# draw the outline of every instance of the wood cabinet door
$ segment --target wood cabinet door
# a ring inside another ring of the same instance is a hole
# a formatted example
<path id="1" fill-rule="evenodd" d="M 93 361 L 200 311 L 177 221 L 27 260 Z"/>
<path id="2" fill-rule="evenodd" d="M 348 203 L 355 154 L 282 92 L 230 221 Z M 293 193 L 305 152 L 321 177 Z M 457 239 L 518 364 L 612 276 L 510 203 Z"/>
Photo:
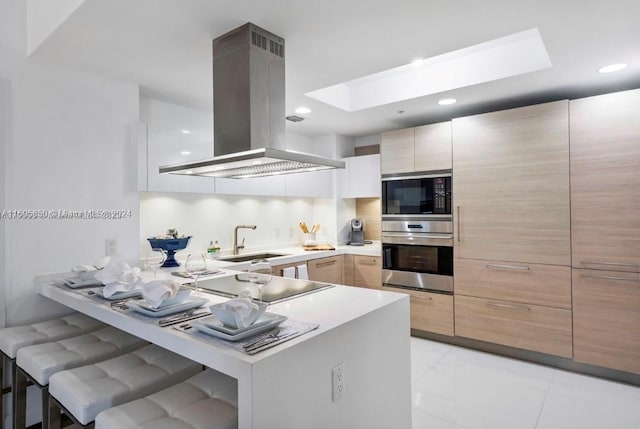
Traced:
<path id="1" fill-rule="evenodd" d="M 456 295 L 454 300 L 455 304 L 455 335 L 504 345 L 529 350 L 570 358 L 572 357 L 572 317 L 571 310 L 565 309 L 464 296 Z"/>
<path id="2" fill-rule="evenodd" d="M 640 274 L 609 271 L 573 269 L 573 315 L 574 337 L 574 359 L 577 361 L 633 373 L 640 374 Z"/>
<path id="3" fill-rule="evenodd" d="M 415 156 L 414 167 L 415 171 L 451 170 L 452 166 L 452 148 L 451 121 L 446 122 L 421 126 L 415 128 L 415 146 L 414 150 Z"/>
<path id="4" fill-rule="evenodd" d="M 379 289 L 382 287 L 382 258 L 380 257 L 358 255 L 354 255 L 354 285 L 368 288 Z"/>
<path id="5" fill-rule="evenodd" d="M 568 126 L 568 100 L 466 117 L 453 120 L 453 182 L 455 246 L 456 258 L 479 259 L 561 265 L 570 265 L 569 153 Z"/>
<path id="6" fill-rule="evenodd" d="M 405 173 L 414 171 L 414 128 L 406 128 L 382 133 L 380 146 L 381 166 L 381 174 L 386 174 Z"/>
<path id="7" fill-rule="evenodd" d="M 308 268 L 309 280 L 335 284 L 342 284 L 343 259 L 343 255 L 336 256 L 316 259 L 307 261 Z"/>
<path id="8" fill-rule="evenodd" d="M 343 265 L 342 280 L 342 284 L 350 286 L 355 286 L 354 277 L 354 255 L 347 254 L 343 256 Z"/>
<path id="9" fill-rule="evenodd" d="M 572 267 L 580 268 L 640 272 L 640 90 L 634 90 L 574 100 L 570 104 L 571 150 L 570 157 L 571 165 Z"/>

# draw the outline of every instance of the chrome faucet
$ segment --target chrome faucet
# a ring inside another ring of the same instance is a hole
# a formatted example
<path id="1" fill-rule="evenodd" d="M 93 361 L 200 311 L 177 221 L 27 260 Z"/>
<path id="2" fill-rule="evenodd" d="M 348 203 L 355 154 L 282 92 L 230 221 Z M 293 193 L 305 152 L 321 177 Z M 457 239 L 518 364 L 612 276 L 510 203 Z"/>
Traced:
<path id="1" fill-rule="evenodd" d="M 239 254 L 239 250 L 245 248 L 244 243 L 245 239 L 243 236 L 242 242 L 239 246 L 237 243 L 238 243 L 237 236 L 238 238 L 238 229 L 250 229 L 254 230 L 258 227 L 255 225 L 237 225 L 234 230 L 233 254 L 233 255 L 237 255 Z"/>

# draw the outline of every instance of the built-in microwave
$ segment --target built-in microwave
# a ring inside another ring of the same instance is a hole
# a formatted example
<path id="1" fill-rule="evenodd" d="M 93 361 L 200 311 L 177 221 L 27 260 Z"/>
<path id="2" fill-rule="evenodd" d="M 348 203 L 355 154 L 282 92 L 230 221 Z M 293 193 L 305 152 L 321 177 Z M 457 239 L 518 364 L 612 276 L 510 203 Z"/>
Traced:
<path id="1" fill-rule="evenodd" d="M 381 204 L 383 217 L 415 215 L 451 215 L 451 195 L 452 181 L 450 172 L 440 172 L 432 174 L 414 173 L 406 175 L 382 175 L 382 193 Z"/>

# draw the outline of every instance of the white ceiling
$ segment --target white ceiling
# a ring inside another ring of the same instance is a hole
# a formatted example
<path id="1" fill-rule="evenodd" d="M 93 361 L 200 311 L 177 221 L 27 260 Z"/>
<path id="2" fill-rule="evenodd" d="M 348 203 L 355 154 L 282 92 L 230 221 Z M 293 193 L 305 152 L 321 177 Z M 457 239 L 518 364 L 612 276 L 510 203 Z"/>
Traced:
<path id="1" fill-rule="evenodd" d="M 68 64 L 140 84 L 143 94 L 200 109 L 212 110 L 212 79 L 211 40 L 247 22 L 252 22 L 284 38 L 286 45 L 286 71 L 287 115 L 301 104 L 314 110 L 303 123 L 286 123 L 289 131 L 311 135 L 334 133 L 357 136 L 371 134 L 385 130 L 434 122 L 466 114 L 560 98 L 566 98 L 640 87 L 640 0 L 528 0 L 241 0 L 88 0 L 47 40 L 33 53 L 34 57 Z M 427 58 L 532 28 L 539 28 L 553 67 L 522 75 L 355 112 L 347 112 L 302 95 L 308 92 L 409 63 L 416 58 Z M 611 74 L 597 74 L 598 67 L 617 62 L 629 63 L 627 70 Z M 455 97 L 459 102 L 451 106 L 438 106 L 437 99 Z"/>

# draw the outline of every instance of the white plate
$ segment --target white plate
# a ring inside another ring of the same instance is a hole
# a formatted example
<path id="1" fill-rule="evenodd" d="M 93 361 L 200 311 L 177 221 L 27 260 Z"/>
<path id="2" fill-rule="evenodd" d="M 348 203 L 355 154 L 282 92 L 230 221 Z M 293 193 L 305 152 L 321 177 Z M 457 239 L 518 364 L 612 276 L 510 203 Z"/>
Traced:
<path id="1" fill-rule="evenodd" d="M 99 280 L 93 279 L 84 280 L 79 278 L 69 278 L 64 280 L 64 285 L 68 287 L 73 289 L 87 287 L 93 287 L 102 286 L 102 284 Z"/>
<path id="2" fill-rule="evenodd" d="M 135 289 L 128 291 L 117 292 L 112 295 L 108 297 L 103 294 L 105 289 L 101 289 L 97 294 L 101 296 L 105 299 L 108 300 L 117 300 L 130 298 L 138 296 L 140 296 L 142 293 L 141 289 Z"/>
<path id="3" fill-rule="evenodd" d="M 133 308 L 133 310 L 147 316 L 156 318 L 168 316 L 177 313 L 199 307 L 208 302 L 207 298 L 201 298 L 193 297 L 182 303 L 172 306 L 159 309 L 150 310 L 148 309 L 153 307 L 148 307 L 144 303 L 136 302 L 127 303 L 127 305 Z"/>
<path id="4" fill-rule="evenodd" d="M 201 332 L 216 337 L 230 341 L 239 341 L 269 330 L 274 328 L 286 320 L 286 316 L 279 315 L 271 313 L 265 313 L 258 322 L 246 328 L 236 330 L 224 327 L 225 331 L 233 333 L 226 333 L 221 331 L 220 328 L 222 327 L 221 322 L 217 321 L 214 317 L 209 317 L 197 320 L 191 325 Z M 260 320 L 265 317 L 269 317 L 264 323 L 260 323 Z M 218 327 L 213 321 L 221 324 Z"/>
<path id="5" fill-rule="evenodd" d="M 273 322 L 274 320 L 283 318 L 282 321 L 286 320 L 287 316 L 283 316 L 273 313 L 264 313 L 251 325 L 244 328 L 233 328 L 225 325 L 219 320 L 214 315 L 200 320 L 204 324 L 208 327 L 232 336 L 238 335 L 248 330 L 256 328 Z"/>

